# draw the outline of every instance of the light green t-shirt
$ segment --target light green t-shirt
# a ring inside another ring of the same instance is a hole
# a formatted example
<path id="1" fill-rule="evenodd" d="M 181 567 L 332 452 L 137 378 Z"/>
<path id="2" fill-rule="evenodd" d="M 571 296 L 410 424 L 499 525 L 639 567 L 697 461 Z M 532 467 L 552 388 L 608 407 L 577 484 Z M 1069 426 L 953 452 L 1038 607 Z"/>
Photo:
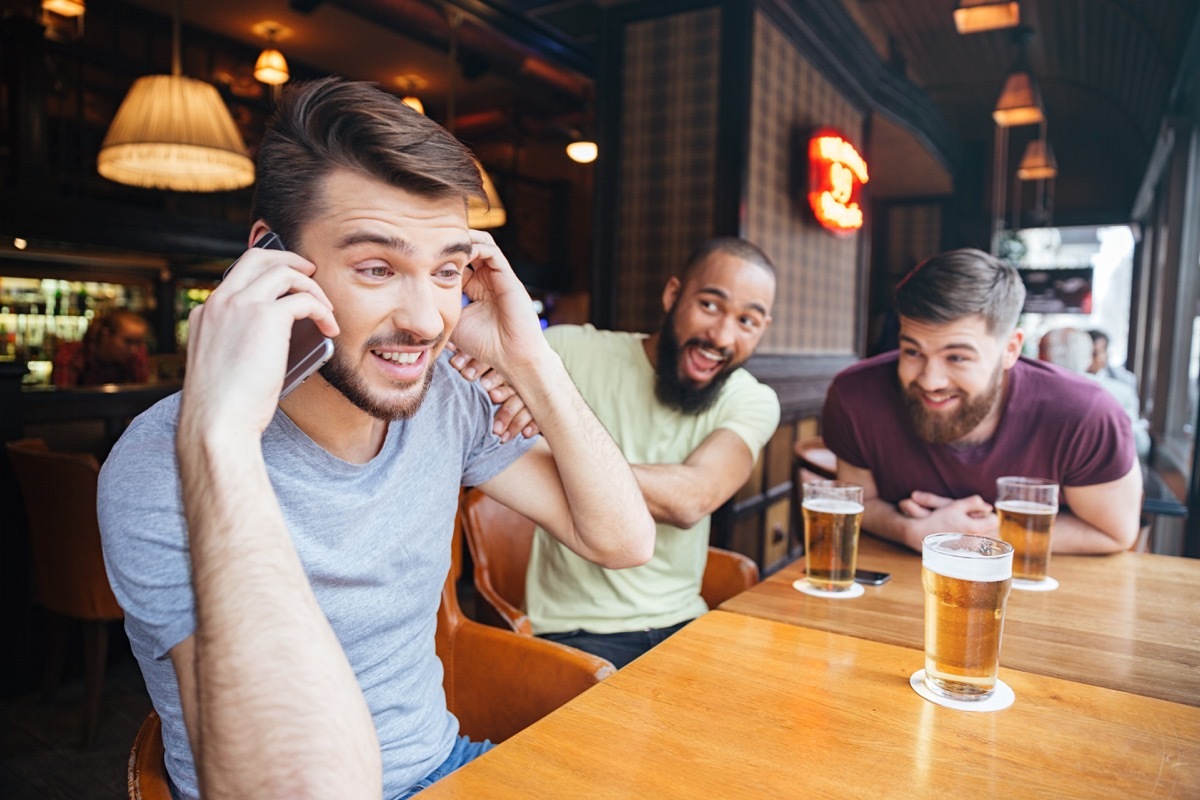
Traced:
<path id="1" fill-rule="evenodd" d="M 600 330 L 587 326 L 553 326 L 545 332 L 584 398 L 631 464 L 681 464 L 715 429 L 730 429 L 747 444 L 755 458 L 779 424 L 780 408 L 775 392 L 741 368 L 732 374 L 709 410 L 692 416 L 663 406 L 655 397 L 655 374 L 643 347 L 645 335 Z M 604 569 L 576 555 L 540 528 L 536 531 L 526 581 L 526 606 L 535 634 L 584 630 L 600 634 L 670 626 L 699 616 L 708 609 L 699 592 L 707 558 L 711 520 L 707 517 L 687 531 L 659 523 L 653 557 L 646 565 L 620 570 Z"/>

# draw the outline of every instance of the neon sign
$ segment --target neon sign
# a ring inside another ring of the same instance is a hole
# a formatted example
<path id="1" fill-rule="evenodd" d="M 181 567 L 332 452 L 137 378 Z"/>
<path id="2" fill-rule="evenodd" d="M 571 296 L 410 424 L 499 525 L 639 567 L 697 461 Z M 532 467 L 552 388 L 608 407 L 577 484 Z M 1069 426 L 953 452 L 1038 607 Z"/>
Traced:
<path id="1" fill-rule="evenodd" d="M 869 181 L 867 165 L 855 148 L 836 131 L 822 130 L 813 135 L 809 143 L 809 203 L 817 220 L 821 225 L 837 235 L 848 235 L 863 227 L 863 214 L 859 202 L 861 186 Z"/>

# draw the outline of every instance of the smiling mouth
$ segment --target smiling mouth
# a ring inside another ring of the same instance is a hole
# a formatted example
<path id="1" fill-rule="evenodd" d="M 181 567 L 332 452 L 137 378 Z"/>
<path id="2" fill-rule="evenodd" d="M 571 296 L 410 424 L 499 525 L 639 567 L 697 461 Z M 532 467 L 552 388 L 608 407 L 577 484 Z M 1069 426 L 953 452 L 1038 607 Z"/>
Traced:
<path id="1" fill-rule="evenodd" d="M 373 355 L 389 362 L 404 366 L 412 365 L 418 362 L 423 354 L 421 351 L 413 352 L 400 352 L 372 350 Z"/>

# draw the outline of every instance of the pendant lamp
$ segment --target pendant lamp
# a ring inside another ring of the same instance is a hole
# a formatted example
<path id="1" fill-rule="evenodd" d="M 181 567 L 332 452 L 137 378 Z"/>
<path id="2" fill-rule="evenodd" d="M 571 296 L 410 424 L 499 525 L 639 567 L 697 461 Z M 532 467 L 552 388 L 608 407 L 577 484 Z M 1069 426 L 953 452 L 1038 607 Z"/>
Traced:
<path id="1" fill-rule="evenodd" d="M 1031 72 L 1026 69 L 1019 69 L 1009 75 L 993 112 L 993 118 L 996 124 L 1002 127 L 1014 127 L 1040 123 L 1044 121 L 1041 97 Z"/>
<path id="2" fill-rule="evenodd" d="M 1057 172 L 1055 159 L 1048 141 L 1044 137 L 1028 142 L 1017 171 L 1017 178 L 1024 181 L 1048 179 L 1056 177 Z"/>
<path id="3" fill-rule="evenodd" d="M 958 34 L 967 34 L 1018 26 L 1020 20 L 1020 9 L 1018 0 L 958 0 L 953 15 Z"/>
<path id="4" fill-rule="evenodd" d="M 480 173 L 487 201 L 473 195 L 468 200 L 467 210 L 468 224 L 470 228 L 480 230 L 500 227 L 506 224 L 507 214 L 493 181 L 478 159 L 473 160 Z M 458 70 L 457 57 L 458 32 L 463 16 L 461 10 L 449 8 L 447 10 L 450 31 L 449 42 L 449 89 L 447 101 L 447 111 L 446 128 L 453 135 L 455 128 L 457 74 Z"/>
<path id="5" fill-rule="evenodd" d="M 234 121 L 215 87 L 206 82 L 182 76 L 180 65 L 180 8 L 177 0 L 174 7 L 171 74 L 146 76 L 136 80 L 118 110 L 103 142 L 97 160 L 97 171 L 105 178 L 132 186 L 179 191 L 206 192 L 239 189 L 254 182 L 254 166 Z"/>

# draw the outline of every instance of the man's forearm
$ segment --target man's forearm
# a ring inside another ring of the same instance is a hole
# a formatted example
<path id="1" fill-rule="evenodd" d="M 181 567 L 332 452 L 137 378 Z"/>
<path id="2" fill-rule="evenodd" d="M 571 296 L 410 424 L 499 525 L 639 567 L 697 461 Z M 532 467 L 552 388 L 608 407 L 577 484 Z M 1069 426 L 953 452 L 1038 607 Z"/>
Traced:
<path id="1" fill-rule="evenodd" d="M 1060 511 L 1055 520 L 1052 541 L 1052 551 L 1056 553 L 1073 554 L 1106 554 L 1118 552 L 1128 549 L 1129 545 L 1074 515 L 1066 511 Z"/>
<path id="2" fill-rule="evenodd" d="M 896 506 L 881 499 L 876 498 L 864 501 L 864 510 L 861 525 L 862 529 L 880 537 L 899 543 L 919 551 L 922 535 L 916 528 L 917 521 L 903 515 Z"/>
<path id="3" fill-rule="evenodd" d="M 567 500 L 575 537 L 587 557 L 608 567 L 639 565 L 649 559 L 654 547 L 654 524 L 631 469 L 617 446 L 582 398 L 558 356 L 547 346 L 543 355 L 533 364 L 507 371 L 507 376 L 530 409 L 550 447 Z"/>
<path id="4" fill-rule="evenodd" d="M 655 521 L 683 529 L 692 528 L 719 507 L 727 497 L 722 497 L 704 479 L 702 471 L 685 465 L 633 465 L 633 472 L 649 510 Z"/>
<path id="5" fill-rule="evenodd" d="M 199 737 L 193 746 L 204 797 L 380 797 L 382 782 L 379 747 L 371 717 L 354 675 L 309 586 L 273 494 L 258 441 L 251 436 L 238 443 L 205 436 L 204 425 L 189 425 L 185 416 L 180 428 L 178 451 L 196 597 L 195 672 L 198 700 Z"/>

